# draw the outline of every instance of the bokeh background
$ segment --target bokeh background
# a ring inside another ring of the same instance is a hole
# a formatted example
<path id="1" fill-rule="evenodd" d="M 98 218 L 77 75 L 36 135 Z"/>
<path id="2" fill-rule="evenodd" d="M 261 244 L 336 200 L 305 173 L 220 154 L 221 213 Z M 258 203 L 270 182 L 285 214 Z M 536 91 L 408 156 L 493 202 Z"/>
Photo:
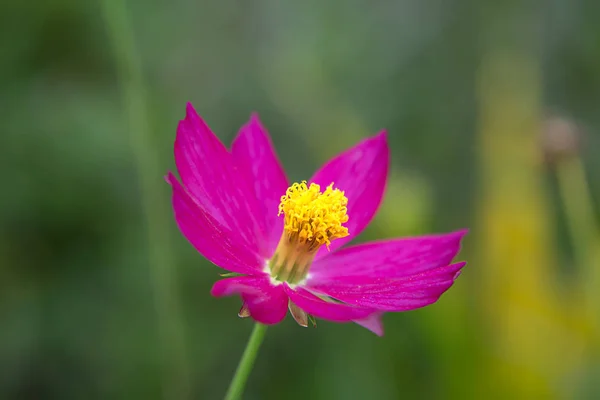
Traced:
<path id="1" fill-rule="evenodd" d="M 456 285 L 433 306 L 413 312 L 385 315 L 386 334 L 382 339 L 358 326 L 320 322 L 316 329 L 300 329 L 290 317 L 269 331 L 246 390 L 247 399 L 600 399 L 600 240 L 598 203 L 600 199 L 600 4 L 597 0 L 477 2 L 472 0 L 328 1 L 94 1 L 58 0 L 50 2 L 6 0 L 0 7 L 0 178 L 0 399 L 219 399 L 223 395 L 253 325 L 237 317 L 239 298 L 213 299 L 208 292 L 221 271 L 204 260 L 176 230 L 163 173 L 174 168 L 172 148 L 177 124 L 190 100 L 227 145 L 252 112 L 257 111 L 270 132 L 291 180 L 307 179 L 326 159 L 382 128 L 388 128 L 393 157 L 387 196 L 374 222 L 358 240 L 471 228 L 460 257 L 470 262 Z"/>

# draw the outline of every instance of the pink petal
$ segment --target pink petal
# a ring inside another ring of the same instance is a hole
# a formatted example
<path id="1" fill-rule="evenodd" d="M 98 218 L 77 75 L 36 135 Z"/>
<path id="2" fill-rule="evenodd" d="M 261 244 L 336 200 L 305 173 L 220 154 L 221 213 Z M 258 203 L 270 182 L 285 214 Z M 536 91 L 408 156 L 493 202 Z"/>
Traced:
<path id="1" fill-rule="evenodd" d="M 372 314 L 366 318 L 359 320 L 352 321 L 363 327 L 371 331 L 379 336 L 383 336 L 384 332 L 383 324 L 381 319 L 383 314 L 384 313 L 378 312 Z"/>
<path id="2" fill-rule="evenodd" d="M 288 302 L 288 298 L 281 284 L 277 285 L 272 285 L 268 277 L 246 276 L 223 279 L 218 281 L 213 286 L 211 293 L 215 297 L 228 296 L 235 294 L 240 294 L 245 304 L 249 309 L 251 317 L 258 322 L 265 324 L 275 324 L 284 319 L 287 312 Z"/>
<path id="3" fill-rule="evenodd" d="M 320 260 L 315 261 L 310 270 L 308 282 L 322 282 L 334 280 L 343 277 L 395 278 L 408 276 L 439 267 L 446 266 L 452 261 L 459 251 L 461 241 L 468 230 L 460 230 L 453 233 L 395 239 L 366 243 L 342 249 Z"/>
<path id="4" fill-rule="evenodd" d="M 242 240 L 236 232 L 232 232 L 202 208 L 186 191 L 171 172 L 166 178 L 172 189 L 172 203 L 176 221 L 182 233 L 199 252 L 209 260 L 218 266 L 227 270 L 245 274 L 256 273 L 264 268 L 264 262 L 253 249 L 248 247 L 246 242 Z"/>
<path id="5" fill-rule="evenodd" d="M 343 152 L 325 164 L 312 178 L 311 182 L 326 186 L 333 182 L 334 187 L 344 191 L 348 201 L 348 212 L 349 220 L 345 225 L 348 229 L 350 236 L 332 241 L 330 248 L 332 252 L 358 235 L 368 224 L 374 216 L 381 202 L 385 188 L 389 164 L 389 151 L 385 130 L 378 135 L 362 141 L 355 146 Z M 317 255 L 317 259 L 329 253 L 324 246 Z"/>
<path id="6" fill-rule="evenodd" d="M 434 303 L 446 290 L 450 288 L 466 263 L 462 262 L 446 266 L 440 267 L 413 275 L 399 278 L 384 278 L 346 277 L 311 285 L 309 290 L 329 296 L 345 303 L 361 307 L 374 308 L 383 311 L 408 311 Z"/>
<path id="7" fill-rule="evenodd" d="M 272 143 L 267 131 L 262 125 L 257 115 L 253 114 L 249 122 L 242 127 L 232 146 L 232 154 L 239 171 L 247 175 L 247 181 L 251 183 L 250 188 L 254 197 L 260 200 L 260 214 L 264 216 L 267 239 L 261 254 L 267 258 L 271 257 L 277 245 L 283 230 L 283 216 L 278 217 L 278 208 L 281 198 L 285 193 L 288 187 L 288 181 L 284 171 L 278 159 Z"/>
<path id="8" fill-rule="evenodd" d="M 249 248 L 260 248 L 261 241 L 265 240 L 266 230 L 262 212 L 257 199 L 251 191 L 245 175 L 241 174 L 236 168 L 231 155 L 202 119 L 197 114 L 191 104 L 187 104 L 186 118 L 179 123 L 174 151 L 177 168 L 182 182 L 186 189 L 195 200 L 205 211 L 213 216 L 222 225 L 232 231 L 238 232 L 241 239 Z"/>
<path id="9" fill-rule="evenodd" d="M 360 320 L 366 318 L 376 310 L 370 308 L 366 308 L 334 302 L 328 302 L 314 295 L 308 291 L 300 287 L 293 289 L 284 283 L 283 285 L 286 293 L 289 297 L 291 301 L 307 313 L 319 318 L 331 321 L 340 322 L 348 322 L 354 320 Z"/>

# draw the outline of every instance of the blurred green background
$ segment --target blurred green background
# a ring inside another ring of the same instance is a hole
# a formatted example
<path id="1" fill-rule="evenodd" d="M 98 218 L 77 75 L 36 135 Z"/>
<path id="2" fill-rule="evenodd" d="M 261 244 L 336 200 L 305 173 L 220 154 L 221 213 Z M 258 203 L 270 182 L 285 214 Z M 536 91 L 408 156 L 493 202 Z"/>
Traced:
<path id="1" fill-rule="evenodd" d="M 238 319 L 239 298 L 213 299 L 208 292 L 221 271 L 204 260 L 178 232 L 169 203 L 170 191 L 162 176 L 174 167 L 172 148 L 178 121 L 190 100 L 227 145 L 253 110 L 258 112 L 270 132 L 291 180 L 307 179 L 329 157 L 383 128 L 388 128 L 393 160 L 386 200 L 373 223 L 359 240 L 471 228 L 460 257 L 470 262 L 455 286 L 436 304 L 421 310 L 384 316 L 386 335 L 381 339 L 359 326 L 319 322 L 317 329 L 300 329 L 291 318 L 270 329 L 247 387 L 246 399 L 600 399 L 600 242 L 598 203 L 600 196 L 600 4 L 597 0 L 478 2 L 466 0 L 336 1 L 127 1 L 122 15 L 119 0 L 31 2 L 7 0 L 0 7 L 0 176 L 3 182 L 0 208 L 0 399 L 217 399 L 223 396 L 252 327 L 252 321 Z"/>

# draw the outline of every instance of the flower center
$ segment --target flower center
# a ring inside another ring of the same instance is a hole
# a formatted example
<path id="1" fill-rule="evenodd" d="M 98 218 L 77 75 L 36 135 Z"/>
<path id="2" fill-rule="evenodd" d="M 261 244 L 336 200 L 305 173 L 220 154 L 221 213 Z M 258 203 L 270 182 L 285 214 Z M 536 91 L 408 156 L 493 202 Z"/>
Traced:
<path id="1" fill-rule="evenodd" d="M 305 180 L 300 183 L 295 183 L 288 188 L 285 195 L 281 197 L 278 215 L 284 214 L 284 230 L 274 256 L 269 263 L 270 274 L 275 280 L 296 283 L 304 279 L 318 249 L 324 244 L 329 248 L 331 241 L 338 238 L 348 236 L 348 229 L 342 225 L 348 221 L 347 208 L 348 200 L 343 191 L 333 188 L 333 182 L 322 192 L 320 185 L 312 183 L 308 187 Z"/>

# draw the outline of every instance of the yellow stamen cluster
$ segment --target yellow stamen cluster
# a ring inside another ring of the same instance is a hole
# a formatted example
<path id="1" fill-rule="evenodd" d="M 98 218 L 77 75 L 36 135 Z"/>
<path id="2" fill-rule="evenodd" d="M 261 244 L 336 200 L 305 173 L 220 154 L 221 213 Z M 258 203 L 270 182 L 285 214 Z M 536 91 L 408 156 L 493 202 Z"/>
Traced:
<path id="1" fill-rule="evenodd" d="M 306 181 L 295 183 L 287 189 L 286 194 L 282 196 L 278 215 L 285 214 L 284 230 L 290 241 L 313 250 L 325 244 L 328 248 L 332 240 L 348 236 L 348 229 L 342 225 L 348 221 L 347 208 L 348 200 L 343 191 L 333 188 L 333 182 L 322 192 L 319 184 L 312 183 L 308 187 Z"/>
<path id="2" fill-rule="evenodd" d="M 277 281 L 295 284 L 302 281 L 306 276 L 318 249 L 324 244 L 329 248 L 331 241 L 338 238 L 348 236 L 348 229 L 341 224 L 348 222 L 347 207 L 348 200 L 340 189 L 333 189 L 333 183 L 328 186 L 323 193 L 318 184 L 311 183 L 309 187 L 304 181 L 292 185 L 281 198 L 278 215 L 285 214 L 284 230 L 274 255 L 268 265 L 271 276 Z M 304 321 L 301 314 L 297 313 L 296 317 Z"/>

